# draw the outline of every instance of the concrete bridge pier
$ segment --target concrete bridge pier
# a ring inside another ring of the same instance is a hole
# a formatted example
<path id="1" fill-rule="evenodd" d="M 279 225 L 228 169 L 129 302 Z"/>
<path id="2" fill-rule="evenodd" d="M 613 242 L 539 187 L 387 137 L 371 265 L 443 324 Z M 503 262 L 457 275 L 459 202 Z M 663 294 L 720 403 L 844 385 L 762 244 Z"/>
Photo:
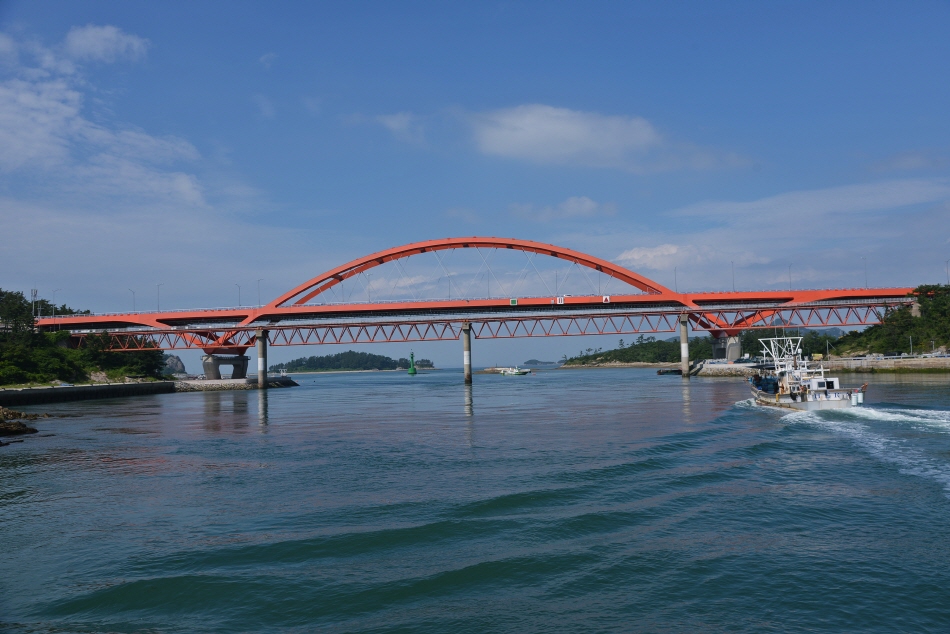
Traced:
<path id="1" fill-rule="evenodd" d="M 201 359 L 205 377 L 210 380 L 221 380 L 220 365 L 232 365 L 232 373 L 231 378 L 238 379 L 242 379 L 246 378 L 249 361 L 249 357 L 242 355 L 229 356 L 215 355 L 204 355 Z"/>
<path id="2" fill-rule="evenodd" d="M 688 379 L 690 370 L 688 336 L 688 315 L 684 313 L 679 316 L 680 352 L 681 350 L 681 371 L 683 378 Z"/>
<path id="3" fill-rule="evenodd" d="M 467 322 L 462 325 L 463 359 L 464 382 L 467 384 L 472 384 L 471 346 L 471 324 Z"/>
<path id="4" fill-rule="evenodd" d="M 263 329 L 256 330 L 256 344 L 258 361 L 257 376 L 257 384 L 259 389 L 267 389 L 268 385 L 267 378 L 267 353 L 268 331 Z"/>
<path id="5" fill-rule="evenodd" d="M 724 334 L 718 336 L 714 336 L 712 344 L 714 359 L 724 359 L 731 362 L 740 358 L 742 354 L 741 347 L 741 339 L 737 336 L 728 336 Z"/>

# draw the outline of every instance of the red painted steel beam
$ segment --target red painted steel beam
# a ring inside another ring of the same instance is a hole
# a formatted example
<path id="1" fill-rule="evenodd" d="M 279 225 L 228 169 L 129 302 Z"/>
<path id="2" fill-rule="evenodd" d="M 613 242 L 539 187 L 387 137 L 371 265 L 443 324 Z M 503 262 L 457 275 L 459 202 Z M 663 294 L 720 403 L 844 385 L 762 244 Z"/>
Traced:
<path id="1" fill-rule="evenodd" d="M 273 325 L 269 327 L 269 344 L 274 346 L 457 340 L 464 322 L 471 323 L 476 338 L 506 338 L 676 332 L 679 310 L 649 312 L 560 315 L 544 315 L 439 319 L 435 318 L 403 321 Z M 885 310 L 896 305 L 888 301 L 875 304 L 826 305 L 780 308 L 766 307 L 748 310 L 732 310 L 724 309 L 690 312 L 696 329 L 737 331 L 742 329 L 804 327 L 857 326 L 876 324 Z M 204 349 L 208 354 L 241 352 L 254 345 L 257 329 L 252 327 L 230 327 L 217 330 L 160 329 L 111 333 L 112 350 L 176 349 Z M 78 332 L 74 337 L 80 347 L 88 334 Z"/>
<path id="2" fill-rule="evenodd" d="M 486 314 L 512 310 L 509 298 L 398 302 L 228 309 L 169 311 L 154 313 L 121 313 L 105 315 L 73 315 L 41 318 L 36 322 L 41 329 L 90 330 L 111 330 L 140 326 L 160 328 L 207 323 L 229 324 L 245 326 L 279 323 L 286 320 L 342 318 L 357 314 L 362 316 L 403 314 L 407 316 L 437 312 L 474 311 Z M 777 307 L 820 302 L 836 302 L 842 304 L 857 300 L 895 300 L 907 298 L 913 288 L 882 288 L 878 289 L 836 289 L 783 291 L 634 295 L 613 295 L 608 297 L 612 306 L 623 305 L 633 307 L 646 305 L 694 313 L 702 312 L 702 306 L 774 302 Z M 603 306 L 603 296 L 564 297 L 563 309 L 580 309 Z M 555 303 L 556 297 L 518 297 L 518 309 L 549 307 Z"/>

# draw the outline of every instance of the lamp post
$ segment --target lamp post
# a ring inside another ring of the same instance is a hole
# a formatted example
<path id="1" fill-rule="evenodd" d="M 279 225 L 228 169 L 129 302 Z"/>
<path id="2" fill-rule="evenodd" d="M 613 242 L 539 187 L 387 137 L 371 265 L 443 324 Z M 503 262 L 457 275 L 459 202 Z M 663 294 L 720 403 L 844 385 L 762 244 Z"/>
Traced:
<path id="1" fill-rule="evenodd" d="M 867 269 L 867 264 L 866 257 L 862 256 L 863 264 L 864 264 L 865 282 L 865 289 L 869 288 L 868 282 Z"/>
<path id="2" fill-rule="evenodd" d="M 734 261 L 731 261 L 732 269 L 732 280 L 733 292 L 736 292 L 735 283 Z"/>
<path id="3" fill-rule="evenodd" d="M 950 285 L 950 259 L 947 259 L 945 263 L 946 269 L 947 271 L 948 285 Z"/>
<path id="4" fill-rule="evenodd" d="M 677 268 L 678 267 L 674 267 L 674 291 L 678 293 L 677 269 Z"/>
<path id="5" fill-rule="evenodd" d="M 367 284 L 366 288 L 368 300 L 369 304 L 372 302 L 371 295 L 371 273 L 365 273 L 367 280 Z M 451 281 L 450 282 L 451 285 Z"/>
<path id="6" fill-rule="evenodd" d="M 913 349 L 912 336 L 909 336 L 910 344 L 910 355 L 913 356 Z"/>
<path id="7" fill-rule="evenodd" d="M 262 305 L 261 301 L 260 282 L 265 280 L 263 279 L 265 278 L 258 278 L 257 281 L 258 303 L 259 307 L 263 306 Z"/>
<path id="8" fill-rule="evenodd" d="M 136 310 L 135 292 L 132 288 L 127 289 L 132 293 L 133 303 L 133 312 L 137 311 Z"/>
<path id="9" fill-rule="evenodd" d="M 63 290 L 58 288 L 52 291 L 53 299 L 52 306 L 53 308 L 52 317 L 54 325 L 55 325 L 56 308 L 56 293 L 61 290 Z"/>
<path id="10" fill-rule="evenodd" d="M 160 284 L 156 284 L 157 294 L 157 312 L 161 311 L 160 310 L 160 287 L 165 284 L 163 283 L 158 283 Z"/>
<path id="11" fill-rule="evenodd" d="M 792 288 L 791 275 L 791 270 L 792 264 L 788 264 L 788 269 L 789 289 L 791 292 Z"/>
<path id="12" fill-rule="evenodd" d="M 237 286 L 238 290 L 238 305 L 240 308 L 241 304 L 241 285 L 236 283 L 235 282 L 235 286 Z"/>

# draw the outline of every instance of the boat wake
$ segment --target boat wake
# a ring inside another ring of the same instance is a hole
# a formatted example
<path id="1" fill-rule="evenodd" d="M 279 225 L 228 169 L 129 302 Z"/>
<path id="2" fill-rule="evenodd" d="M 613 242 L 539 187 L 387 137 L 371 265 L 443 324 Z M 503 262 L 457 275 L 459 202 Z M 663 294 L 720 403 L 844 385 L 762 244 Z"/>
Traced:
<path id="1" fill-rule="evenodd" d="M 913 409 L 882 409 L 867 407 L 845 409 L 818 412 L 798 411 L 784 415 L 783 420 L 789 423 L 804 424 L 826 430 L 849 439 L 856 445 L 881 461 L 897 466 L 900 473 L 934 480 L 942 486 L 950 498 L 950 461 L 929 455 L 921 448 L 913 446 L 912 439 L 888 435 L 872 428 L 873 423 L 888 423 L 928 432 L 950 433 L 950 411 Z"/>

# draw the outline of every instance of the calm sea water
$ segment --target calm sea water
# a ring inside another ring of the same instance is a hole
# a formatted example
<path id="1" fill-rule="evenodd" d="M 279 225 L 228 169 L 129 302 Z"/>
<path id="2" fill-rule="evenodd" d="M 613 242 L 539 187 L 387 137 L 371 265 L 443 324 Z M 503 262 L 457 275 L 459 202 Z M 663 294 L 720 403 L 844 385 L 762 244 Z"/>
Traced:
<path id="1" fill-rule="evenodd" d="M 742 379 L 680 379 L 638 370 L 547 371 L 528 377 L 475 376 L 474 390 L 466 392 L 459 372 L 300 375 L 301 388 L 255 392 L 177 394 L 31 408 L 73 416 L 40 421 L 41 436 L 0 449 L 0 630 L 16 632 L 459 632 L 950 631 L 950 376 L 845 376 L 845 384 L 872 381 L 867 408 L 840 412 L 787 413 L 751 406 Z"/>

